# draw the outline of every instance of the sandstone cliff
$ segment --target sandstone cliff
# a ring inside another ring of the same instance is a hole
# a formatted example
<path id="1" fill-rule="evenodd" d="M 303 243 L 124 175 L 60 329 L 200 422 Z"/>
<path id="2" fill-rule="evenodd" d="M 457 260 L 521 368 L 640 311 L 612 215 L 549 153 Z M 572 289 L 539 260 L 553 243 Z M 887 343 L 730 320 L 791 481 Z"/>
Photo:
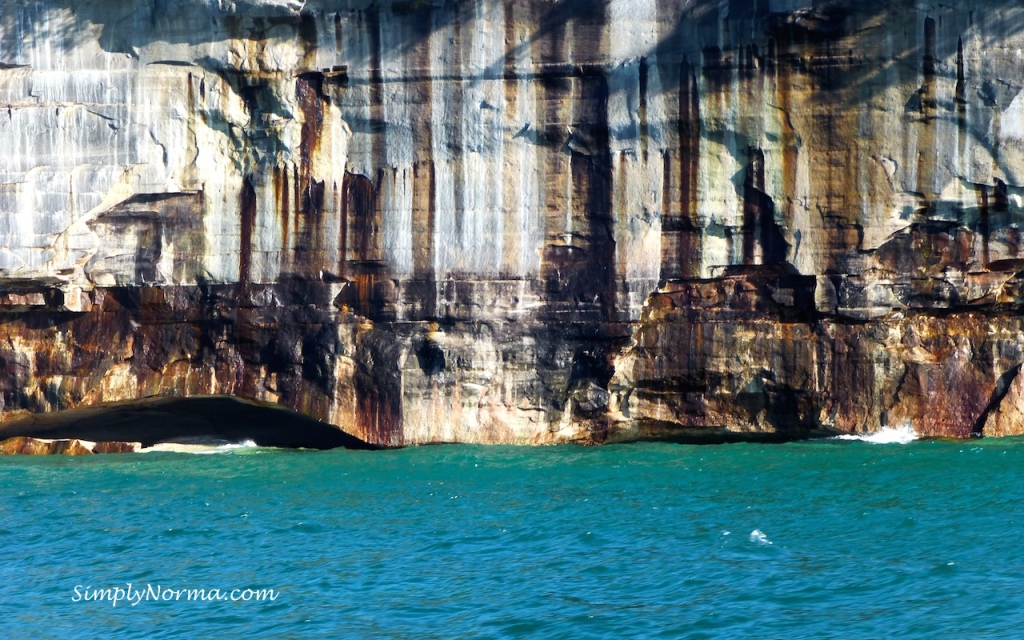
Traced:
<path id="1" fill-rule="evenodd" d="M 1024 11 L 1014 2 L 727 0 L 217 0 L 1 0 L 0 10 L 0 411 L 9 416 L 160 395 L 228 394 L 285 405 L 375 444 L 390 446 L 430 442 L 598 442 L 643 439 L 788 438 L 910 424 L 923 435 L 1015 434 L 1024 431 L 1023 237 L 1024 210 Z"/>

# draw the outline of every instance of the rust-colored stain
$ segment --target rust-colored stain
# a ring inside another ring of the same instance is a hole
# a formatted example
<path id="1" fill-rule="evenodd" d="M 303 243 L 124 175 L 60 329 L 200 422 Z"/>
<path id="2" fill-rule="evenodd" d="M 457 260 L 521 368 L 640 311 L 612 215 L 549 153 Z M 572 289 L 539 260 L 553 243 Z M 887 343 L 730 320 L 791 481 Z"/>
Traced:
<path id="1" fill-rule="evenodd" d="M 363 175 L 346 173 L 343 191 L 343 208 L 346 225 L 346 238 L 351 244 L 345 247 L 345 254 L 349 259 L 361 263 L 380 260 L 380 212 L 376 187 L 370 179 Z"/>
<path id="2" fill-rule="evenodd" d="M 284 256 L 288 255 L 290 251 L 290 231 L 289 224 L 291 209 L 291 204 L 289 195 L 288 172 L 285 168 L 275 166 L 273 174 L 273 182 L 275 195 L 275 199 L 277 206 L 276 210 L 279 217 L 282 237 L 282 251 Z"/>
<path id="3" fill-rule="evenodd" d="M 318 71 L 301 74 L 296 80 L 296 97 L 302 117 L 299 160 L 295 184 L 297 191 L 294 202 L 296 207 L 294 258 L 296 267 L 303 272 L 313 273 L 319 270 L 324 250 L 324 212 L 326 193 L 326 183 L 314 175 L 314 165 L 320 152 L 327 98 L 324 94 L 324 75 Z"/>
<path id="4" fill-rule="evenodd" d="M 435 223 L 434 202 L 435 198 L 434 171 L 433 162 L 418 163 L 413 166 L 413 185 L 414 201 L 412 214 L 413 234 L 413 276 L 417 279 L 425 279 L 432 276 L 434 268 L 434 227 Z"/>
<path id="5" fill-rule="evenodd" d="M 357 340 L 356 350 L 363 365 L 355 374 L 354 384 L 357 398 L 356 421 L 364 440 L 389 446 L 400 446 L 404 444 L 403 426 L 401 373 L 397 366 L 401 347 L 390 332 L 372 326 L 362 332 Z"/>
<path id="6" fill-rule="evenodd" d="M 296 96 L 298 105 L 302 115 L 302 122 L 300 142 L 300 165 L 302 169 L 300 176 L 302 180 L 306 181 L 310 180 L 313 159 L 319 147 L 321 141 L 324 119 L 323 74 L 316 72 L 301 74 L 296 80 Z"/>

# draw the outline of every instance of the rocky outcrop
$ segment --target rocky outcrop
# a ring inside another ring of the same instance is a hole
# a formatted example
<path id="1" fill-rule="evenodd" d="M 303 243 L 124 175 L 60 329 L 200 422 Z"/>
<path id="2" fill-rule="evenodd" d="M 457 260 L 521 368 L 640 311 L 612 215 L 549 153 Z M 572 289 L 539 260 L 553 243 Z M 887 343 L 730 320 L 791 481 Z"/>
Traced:
<path id="1" fill-rule="evenodd" d="M 286 406 L 376 445 L 391 446 L 431 442 L 548 443 L 572 441 L 781 439 L 909 424 L 922 435 L 962 437 L 1021 433 L 1022 296 L 1024 193 L 1024 80 L 1017 53 L 1024 44 L 1024 11 L 1008 0 L 959 5 L 927 1 L 627 0 L 312 0 L 164 1 L 0 2 L 0 219 L 0 409 L 6 417 L 157 396 L 232 395 Z"/>
<path id="2" fill-rule="evenodd" d="M 39 439 L 22 436 L 7 439 L 0 441 L 0 456 L 7 455 L 69 455 L 73 456 L 90 455 L 94 453 L 133 453 L 136 449 L 137 443 L 115 442 L 104 442 L 96 443 L 75 439 L 53 440 Z"/>

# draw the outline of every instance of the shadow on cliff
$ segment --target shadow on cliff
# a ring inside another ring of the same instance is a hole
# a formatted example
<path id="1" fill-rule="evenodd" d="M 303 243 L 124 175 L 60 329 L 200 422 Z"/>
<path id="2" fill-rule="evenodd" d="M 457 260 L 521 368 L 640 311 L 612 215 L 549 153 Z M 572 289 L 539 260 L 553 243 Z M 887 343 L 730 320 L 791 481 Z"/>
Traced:
<path id="1" fill-rule="evenodd" d="M 903 123 L 908 127 L 947 121 L 989 154 L 1004 175 L 1015 175 L 991 141 L 993 121 L 1010 106 L 1022 89 L 1016 55 L 988 55 L 984 53 L 1013 45 L 1008 40 L 1024 32 L 1024 7 L 1014 0 L 992 0 L 985 3 L 923 7 L 911 0 L 816 1 L 792 11 L 772 11 L 768 0 L 705 0 L 684 6 L 674 23 L 649 53 L 668 77 L 675 67 L 702 79 L 707 92 L 727 92 L 732 85 L 744 91 L 743 80 L 767 80 L 766 92 L 811 91 L 813 101 L 835 111 L 886 108 L 879 100 L 892 99 L 884 94 L 894 87 L 918 87 L 901 97 Z"/>
<path id="2" fill-rule="evenodd" d="M 1004 111 L 1021 89 L 1012 79 L 1019 74 L 1009 55 L 978 60 L 984 78 L 964 76 L 964 47 L 970 38 L 983 49 L 997 47 L 1009 36 L 1024 31 L 1024 8 L 1015 0 L 991 0 L 982 7 L 939 7 L 926 11 L 910 0 L 881 0 L 812 2 L 794 11 L 773 11 L 769 0 L 699 0 L 654 3 L 659 38 L 640 59 L 655 61 L 666 79 L 684 73 L 699 73 L 711 89 L 744 76 L 783 73 L 808 79 L 822 104 L 863 104 L 894 84 L 919 84 L 918 92 L 905 96 L 907 120 L 957 119 L 958 106 L 968 102 Z M 45 4 L 19 9 L 14 17 L 27 42 L 40 35 L 70 43 L 97 36 L 103 50 L 137 56 L 140 49 L 155 43 L 205 45 L 232 39 L 252 41 L 221 60 L 205 46 L 189 53 L 195 60 L 167 60 L 168 64 L 190 64 L 219 73 L 239 71 L 231 66 L 248 64 L 257 75 L 264 71 L 250 58 L 274 39 L 296 37 L 301 58 L 296 65 L 308 71 L 314 51 L 333 50 L 338 65 L 369 69 L 371 82 L 416 78 L 381 76 L 381 69 L 403 57 L 424 58 L 432 33 L 455 27 L 452 54 L 466 64 L 474 22 L 479 19 L 477 3 L 466 0 L 332 0 L 237 2 L 232 10 L 204 1 L 151 0 L 131 3 L 50 1 L 73 19 L 65 22 L 47 20 Z M 611 67 L 635 61 L 612 59 L 610 0 L 503 3 L 506 31 L 504 56 L 466 73 L 458 71 L 459 79 L 470 81 L 514 75 L 516 61 L 528 56 L 538 77 L 583 74 L 583 67 Z M 361 50 L 342 50 L 342 32 L 355 26 L 361 31 Z M 936 98 L 934 83 L 941 78 L 959 84 L 954 100 Z M 512 23 L 534 25 L 524 42 L 506 27 Z M 968 133 L 982 142 L 991 118 L 984 118 Z M 664 92 L 678 91 L 678 83 L 668 82 L 659 89 Z M 427 69 L 406 69 L 416 76 Z M 52 33 L 62 23 L 65 33 Z M 612 92 L 633 90 L 611 86 Z M 169 57 L 184 53 L 171 48 Z"/>
<path id="3" fill-rule="evenodd" d="M 825 90 L 840 84 L 846 87 L 872 87 L 895 68 L 911 73 L 956 53 L 958 40 L 970 33 L 986 48 L 997 44 L 1008 35 L 1024 31 L 1024 8 L 1015 0 L 988 0 L 982 8 L 939 7 L 929 12 L 911 0 L 815 1 L 800 9 L 785 12 L 773 11 L 768 0 L 680 0 L 655 3 L 655 20 L 668 25 L 645 55 L 667 64 L 711 62 L 716 70 L 729 63 L 738 72 L 749 62 L 762 68 L 772 55 L 817 78 Z M 476 19 L 477 3 L 464 0 L 309 0 L 303 3 L 288 0 L 238 1 L 230 9 L 202 0 L 147 0 L 131 3 L 52 0 L 15 11 L 6 20 L 17 21 L 26 41 L 41 35 L 71 44 L 96 37 L 96 26 L 100 26 L 99 44 L 105 51 L 134 55 L 136 47 L 155 43 L 204 45 L 229 39 L 249 39 L 264 47 L 269 39 L 287 35 L 280 28 L 293 28 L 307 49 L 337 47 L 339 34 L 329 31 L 343 29 L 342 17 L 364 15 L 367 27 L 381 29 L 383 17 L 399 32 L 389 35 L 386 56 L 400 55 L 425 44 L 431 33 L 455 24 L 464 27 Z M 516 60 L 517 54 L 540 44 L 542 54 L 564 54 L 566 64 L 620 63 L 594 47 L 611 45 L 593 29 L 608 29 L 610 0 L 535 1 L 516 4 L 516 10 L 534 15 L 535 29 L 523 43 L 506 38 L 505 60 Z M 1005 105 L 1021 89 L 1004 80 L 1017 70 L 1006 63 L 1006 69 L 992 68 L 990 87 L 974 87 L 979 96 Z M 892 32 L 886 50 L 867 51 L 848 48 L 879 30 Z M 816 52 L 865 60 L 864 65 L 813 67 Z M 45 14 L 52 9 L 61 9 L 72 19 L 54 24 Z M 512 2 L 505 1 L 506 21 L 516 18 Z M 563 41 L 571 34 L 577 45 L 570 55 Z M 503 61 L 497 60 L 485 68 L 499 69 Z M 358 52 L 337 50 L 337 54 L 350 57 Z M 8 47 L 4 52 L 7 56 L 18 47 Z"/>
<path id="4" fill-rule="evenodd" d="M 279 406 L 230 396 L 203 396 L 187 398 L 162 397 L 112 403 L 55 412 L 18 416 L 0 423 L 0 439 L 22 436 L 52 439 L 75 438 L 98 442 L 103 441 L 141 442 L 144 447 L 159 443 L 211 444 L 253 441 L 259 446 L 290 448 L 330 449 L 342 447 L 353 449 L 380 449 L 330 425 Z"/>
<path id="5" fill-rule="evenodd" d="M 249 40 L 253 47 L 237 47 L 225 52 L 238 64 L 249 64 L 255 74 L 266 71 L 250 57 L 276 39 L 286 40 L 292 35 L 299 40 L 300 66 L 316 48 L 333 48 L 340 56 L 343 19 L 352 18 L 359 24 L 377 32 L 369 37 L 381 45 L 381 18 L 388 18 L 396 33 L 390 33 L 388 54 L 403 54 L 424 43 L 432 32 L 453 24 L 471 20 L 474 3 L 468 0 L 240 0 L 230 3 L 211 2 L 207 0 L 142 0 L 135 2 L 50 0 L 24 9 L 22 15 L 13 18 L 28 39 L 37 34 L 72 44 L 95 37 L 103 51 L 138 57 L 138 48 L 154 44 L 177 45 L 208 45 L 231 40 Z M 205 66 L 216 58 L 205 48 L 192 52 L 195 60 L 167 59 L 168 64 Z M 62 23 L 48 19 L 46 11 L 61 10 L 72 19 Z"/>

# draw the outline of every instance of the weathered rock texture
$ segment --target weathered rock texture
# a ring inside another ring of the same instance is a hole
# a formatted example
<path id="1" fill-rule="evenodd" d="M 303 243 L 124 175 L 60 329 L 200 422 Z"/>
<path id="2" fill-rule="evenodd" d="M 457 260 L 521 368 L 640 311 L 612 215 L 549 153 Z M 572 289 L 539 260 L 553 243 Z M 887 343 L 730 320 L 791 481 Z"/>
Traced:
<path id="1" fill-rule="evenodd" d="M 105 442 L 95 443 L 76 439 L 66 440 L 44 440 L 27 437 L 14 437 L 0 441 L 0 456 L 7 455 L 69 455 L 73 456 L 88 455 L 95 453 L 130 453 L 135 451 L 135 443 L 115 442 Z"/>
<path id="2" fill-rule="evenodd" d="M 0 13 L 0 286 L 2 410 L 38 412 L 157 395 L 231 394 L 286 405 L 373 443 L 617 441 L 635 439 L 789 438 L 833 431 L 859 432 L 908 423 L 924 435 L 1016 434 L 1024 430 L 1022 385 L 1024 221 L 1024 12 L 1015 1 L 583 0 L 184 0 L 1 1 Z"/>

